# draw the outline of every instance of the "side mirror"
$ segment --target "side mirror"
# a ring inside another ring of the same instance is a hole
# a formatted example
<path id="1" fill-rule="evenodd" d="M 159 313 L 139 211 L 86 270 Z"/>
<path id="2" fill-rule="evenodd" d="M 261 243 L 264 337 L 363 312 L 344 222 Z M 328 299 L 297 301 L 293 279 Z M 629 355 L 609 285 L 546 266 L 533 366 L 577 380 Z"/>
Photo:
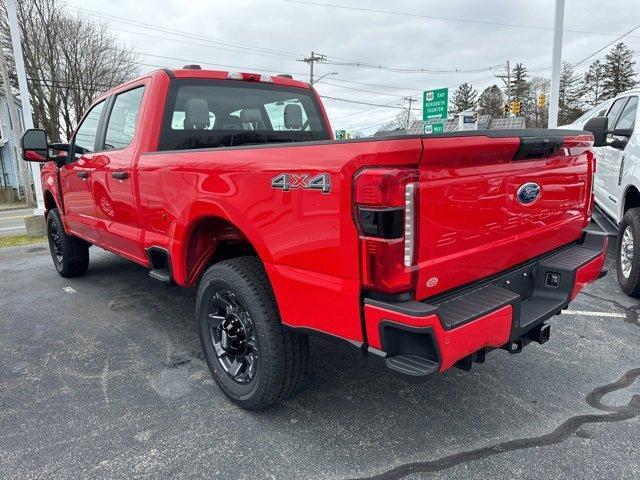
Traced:
<path id="1" fill-rule="evenodd" d="M 615 129 L 611 131 L 607 132 L 611 135 L 616 136 L 620 136 L 630 138 L 633 134 L 633 129 L 629 128 L 625 129 Z"/>
<path id="2" fill-rule="evenodd" d="M 629 128 L 624 129 L 615 129 L 608 132 L 608 135 L 614 137 L 608 140 L 608 145 L 613 148 L 623 150 L 626 146 L 630 138 L 633 134 L 633 129 Z"/>
<path id="3" fill-rule="evenodd" d="M 608 117 L 594 117 L 587 121 L 583 128 L 583 130 L 590 132 L 594 138 L 594 147 L 607 146 L 606 138 L 608 127 Z"/>
<path id="4" fill-rule="evenodd" d="M 284 111 L 284 124 L 286 129 L 300 130 L 303 125 L 303 120 L 302 109 L 300 105 L 294 104 L 286 104 Z"/>
<path id="5" fill-rule="evenodd" d="M 22 134 L 21 143 L 22 157 L 25 161 L 34 162 L 48 162 L 50 159 L 47 139 L 45 130 L 40 129 L 29 129 Z"/>

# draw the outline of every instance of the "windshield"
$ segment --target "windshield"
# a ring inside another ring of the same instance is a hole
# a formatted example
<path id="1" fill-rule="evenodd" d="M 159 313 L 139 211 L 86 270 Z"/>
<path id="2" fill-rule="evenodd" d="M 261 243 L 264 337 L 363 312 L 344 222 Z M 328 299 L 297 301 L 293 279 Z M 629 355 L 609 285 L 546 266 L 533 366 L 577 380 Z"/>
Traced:
<path id="1" fill-rule="evenodd" d="M 226 80 L 178 79 L 172 81 L 159 142 L 159 150 L 168 150 L 225 147 L 282 142 L 300 142 L 331 139 L 312 90 L 288 87 L 266 83 Z"/>

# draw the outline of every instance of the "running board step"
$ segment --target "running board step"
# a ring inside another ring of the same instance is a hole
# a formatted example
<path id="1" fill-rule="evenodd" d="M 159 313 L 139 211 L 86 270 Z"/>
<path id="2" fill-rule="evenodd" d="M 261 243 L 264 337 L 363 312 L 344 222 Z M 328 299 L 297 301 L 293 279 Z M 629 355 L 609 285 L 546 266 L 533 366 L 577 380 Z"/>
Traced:
<path id="1" fill-rule="evenodd" d="M 165 268 L 160 269 L 154 269 L 149 272 L 149 276 L 153 279 L 165 284 L 168 285 L 172 284 L 172 281 L 169 269 Z"/>
<path id="2" fill-rule="evenodd" d="M 398 356 L 387 357 L 385 360 L 386 366 L 391 369 L 406 375 L 415 376 L 425 376 L 434 373 L 438 370 L 439 364 L 431 360 L 415 355 L 396 355 Z"/>
<path id="3" fill-rule="evenodd" d="M 618 236 L 618 226 L 614 223 L 612 219 L 605 214 L 600 208 L 596 206 L 592 213 L 592 220 L 606 233 L 611 236 Z"/>

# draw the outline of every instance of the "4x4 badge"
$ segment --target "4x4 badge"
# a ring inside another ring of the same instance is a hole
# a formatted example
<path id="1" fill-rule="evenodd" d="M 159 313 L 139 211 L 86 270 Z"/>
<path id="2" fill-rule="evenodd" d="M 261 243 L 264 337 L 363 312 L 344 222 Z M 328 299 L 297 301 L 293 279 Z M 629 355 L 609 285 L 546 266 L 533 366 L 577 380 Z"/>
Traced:
<path id="1" fill-rule="evenodd" d="M 330 193 L 331 187 L 329 174 L 325 173 L 315 175 L 302 173 L 282 173 L 273 178 L 271 182 L 272 188 L 287 191 L 297 188 L 321 190 L 324 193 Z"/>

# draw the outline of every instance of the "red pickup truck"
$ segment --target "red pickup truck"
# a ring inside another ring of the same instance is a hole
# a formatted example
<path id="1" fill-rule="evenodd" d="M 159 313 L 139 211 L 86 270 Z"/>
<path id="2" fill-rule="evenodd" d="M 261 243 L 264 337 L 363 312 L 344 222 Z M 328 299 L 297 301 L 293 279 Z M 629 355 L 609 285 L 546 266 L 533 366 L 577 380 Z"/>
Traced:
<path id="1" fill-rule="evenodd" d="M 431 135 L 335 141 L 319 96 L 308 84 L 281 76 L 189 69 L 157 70 L 98 97 L 67 144 L 48 144 L 44 130 L 28 130 L 21 141 L 25 160 L 45 163 L 42 172 L 50 249 L 57 272 L 66 277 L 82 275 L 88 270 L 90 245 L 96 245 L 145 266 L 154 280 L 197 288 L 197 324 L 206 361 L 218 385 L 234 402 L 248 409 L 264 408 L 294 393 L 302 384 L 308 361 L 308 334 L 322 334 L 345 341 L 409 379 L 419 379 L 455 366 L 467 369 L 484 360 L 486 351 L 501 348 L 515 354 L 532 341 L 543 343 L 549 339 L 549 318 L 561 312 L 585 285 L 603 275 L 607 238 L 586 228 L 591 219 L 594 164 L 591 133 L 565 130 L 519 130 L 460 132 Z"/>

